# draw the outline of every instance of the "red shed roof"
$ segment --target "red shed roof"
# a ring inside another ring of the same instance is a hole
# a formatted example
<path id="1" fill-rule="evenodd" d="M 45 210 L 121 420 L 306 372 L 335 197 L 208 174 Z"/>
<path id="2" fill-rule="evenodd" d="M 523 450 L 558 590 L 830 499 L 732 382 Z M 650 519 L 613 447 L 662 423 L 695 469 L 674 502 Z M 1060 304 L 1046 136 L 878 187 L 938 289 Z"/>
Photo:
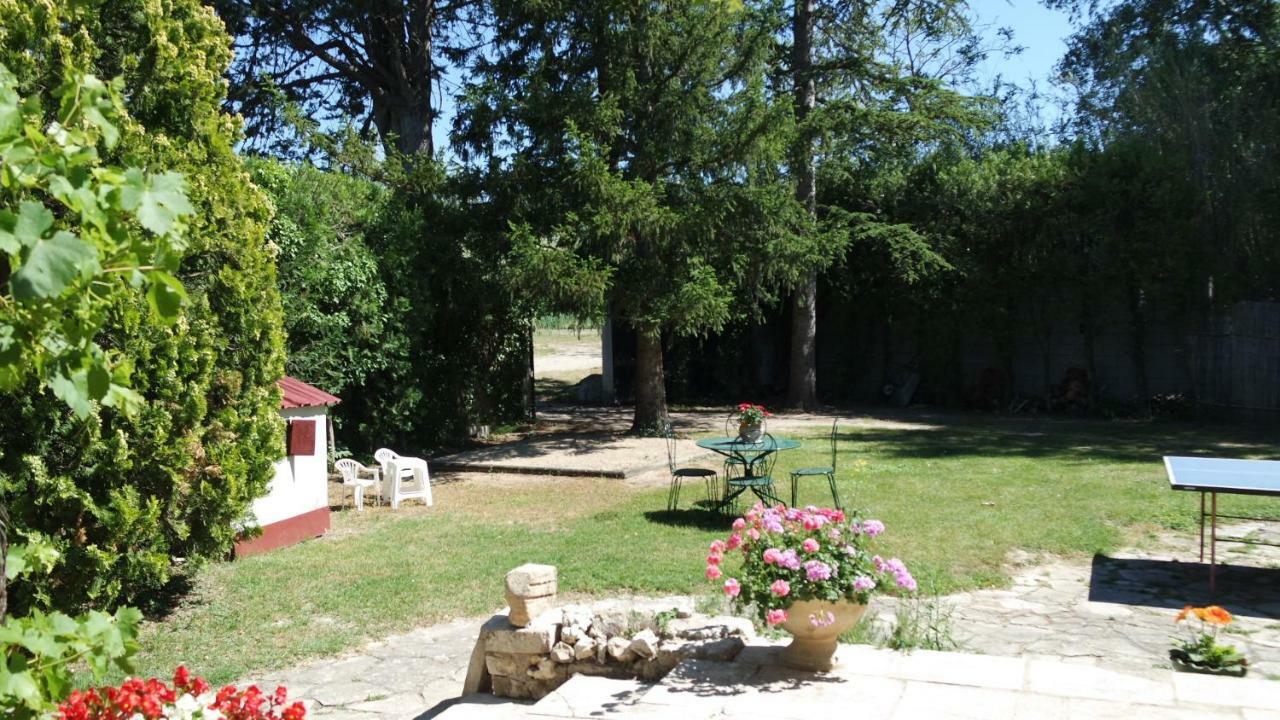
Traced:
<path id="1" fill-rule="evenodd" d="M 289 376 L 285 376 L 277 382 L 283 393 L 281 405 L 283 409 L 306 407 L 330 406 L 339 403 L 341 399 L 313 386 Z"/>

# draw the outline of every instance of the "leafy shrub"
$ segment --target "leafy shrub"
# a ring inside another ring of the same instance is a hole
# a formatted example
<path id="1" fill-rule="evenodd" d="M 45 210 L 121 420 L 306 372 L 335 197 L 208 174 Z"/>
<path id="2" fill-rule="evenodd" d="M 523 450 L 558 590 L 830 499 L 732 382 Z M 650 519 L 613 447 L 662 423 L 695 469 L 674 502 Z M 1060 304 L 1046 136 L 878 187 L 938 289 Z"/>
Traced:
<path id="1" fill-rule="evenodd" d="M 32 383 L 0 396 L 0 490 L 10 505 L 14 534 L 20 538 L 45 537 L 60 551 L 60 561 L 48 577 L 16 583 L 12 600 L 18 609 L 45 602 L 64 609 L 121 603 L 144 595 L 171 579 L 174 556 L 195 560 L 223 555 L 235 538 L 232 523 L 243 518 L 252 499 L 263 493 L 282 448 L 276 381 L 283 369 L 281 317 L 271 246 L 263 239 L 271 205 L 251 182 L 233 148 L 238 138 L 237 122 L 220 109 L 225 93 L 222 75 L 230 58 L 230 40 L 213 12 L 196 0 L 52 0 L 38 4 L 0 0 L 0 59 L 16 76 L 20 92 L 40 95 L 44 108 L 58 107 L 49 94 L 69 72 L 119 78 L 127 116 L 108 162 L 183 173 L 194 213 L 187 222 L 187 251 L 176 273 L 190 295 L 175 324 L 162 323 L 137 297 L 117 298 L 106 311 L 99 344 L 117 354 L 143 404 L 132 416 L 106 405 L 94 405 L 84 419 L 71 414 L 59 400 Z"/>
<path id="2" fill-rule="evenodd" d="M 385 444 L 403 452 L 423 452 L 466 437 L 470 425 L 494 424 L 520 417 L 523 411 L 521 390 L 527 359 L 530 310 L 505 280 L 502 233 L 484 224 L 494 222 L 458 182 L 446 179 L 439 165 L 420 158 L 407 167 L 392 159 L 365 170 L 379 179 L 263 161 L 253 163 L 253 178 L 269 192 L 277 210 L 269 236 L 279 247 L 279 285 L 285 308 L 289 372 L 344 398 L 333 411 L 337 443 L 363 455 Z"/>
<path id="3" fill-rule="evenodd" d="M 35 611 L 24 617 L 7 617 L 0 629 L 0 653 L 5 661 L 0 664 L 0 708 L 7 717 L 19 720 L 48 716 L 71 690 L 75 671 L 87 668 L 95 679 L 101 679 L 111 670 L 131 671 L 130 660 L 139 647 L 136 639 L 140 613 L 133 608 L 121 608 L 111 615 L 95 610 L 74 618 L 58 612 L 47 613 Z M 9 579 L 28 572 L 38 576 L 47 572 L 56 560 L 58 554 L 45 544 L 11 546 L 5 564 Z"/>

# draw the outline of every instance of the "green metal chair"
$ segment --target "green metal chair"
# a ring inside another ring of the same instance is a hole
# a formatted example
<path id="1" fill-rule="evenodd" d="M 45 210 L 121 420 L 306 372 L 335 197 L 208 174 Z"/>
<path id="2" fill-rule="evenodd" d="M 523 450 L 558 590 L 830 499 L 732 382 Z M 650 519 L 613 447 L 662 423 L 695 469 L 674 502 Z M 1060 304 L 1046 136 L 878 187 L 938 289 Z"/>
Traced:
<path id="1" fill-rule="evenodd" d="M 759 453 L 750 461 L 744 464 L 745 471 L 742 476 L 726 478 L 726 495 L 722 505 L 723 510 L 734 512 L 736 498 L 748 491 L 754 494 L 767 505 L 774 505 L 782 502 L 776 493 L 772 475 L 778 457 L 777 442 L 771 434 L 765 433 L 761 439 Z"/>
<path id="2" fill-rule="evenodd" d="M 668 422 L 663 426 L 663 433 L 666 445 L 671 481 L 669 490 L 667 507 L 669 511 L 677 509 L 681 487 L 685 479 L 701 479 L 706 483 L 708 500 L 714 502 L 718 493 L 718 472 L 712 469 L 692 467 L 682 468 L 678 466 L 677 457 L 677 443 L 672 424 Z"/>
<path id="3" fill-rule="evenodd" d="M 833 420 L 830 436 L 831 458 L 831 465 L 822 467 L 805 467 L 794 470 L 790 476 L 791 489 L 790 498 L 792 508 L 797 505 L 797 491 L 800 478 L 809 477 L 826 476 L 831 494 L 836 508 L 844 509 L 838 493 L 835 476 L 837 457 L 837 439 L 838 419 Z"/>

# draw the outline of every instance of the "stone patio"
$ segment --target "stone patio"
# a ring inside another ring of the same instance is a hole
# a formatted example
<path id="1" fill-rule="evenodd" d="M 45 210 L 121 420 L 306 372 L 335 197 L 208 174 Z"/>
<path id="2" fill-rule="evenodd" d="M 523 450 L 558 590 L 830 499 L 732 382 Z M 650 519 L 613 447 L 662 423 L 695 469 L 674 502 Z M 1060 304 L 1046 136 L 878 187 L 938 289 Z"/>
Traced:
<path id="1" fill-rule="evenodd" d="M 668 460 L 665 439 L 632 437 L 593 433 L 538 435 L 521 440 L 488 446 L 430 459 L 432 471 L 459 472 L 485 472 L 624 479 L 666 468 Z M 714 454 L 697 447 L 692 440 L 678 440 L 676 456 L 682 465 L 711 458 Z"/>
<path id="2" fill-rule="evenodd" d="M 680 720 L 763 717 L 773 720 L 810 720 L 838 715 L 880 720 L 975 718 L 1046 720 L 1074 718 L 1241 720 L 1280 719 L 1280 683 L 1172 673 L 1138 674 L 1051 660 L 922 651 L 904 654 L 862 646 L 841 646 L 842 665 L 829 674 L 813 674 L 790 670 L 778 664 L 779 646 L 759 643 L 747 647 L 734 662 L 687 660 L 657 684 L 578 676 L 534 705 L 459 702 L 439 713 L 440 720 L 480 720 L 556 718 L 572 719 L 614 717 L 623 719 L 676 718 Z"/>

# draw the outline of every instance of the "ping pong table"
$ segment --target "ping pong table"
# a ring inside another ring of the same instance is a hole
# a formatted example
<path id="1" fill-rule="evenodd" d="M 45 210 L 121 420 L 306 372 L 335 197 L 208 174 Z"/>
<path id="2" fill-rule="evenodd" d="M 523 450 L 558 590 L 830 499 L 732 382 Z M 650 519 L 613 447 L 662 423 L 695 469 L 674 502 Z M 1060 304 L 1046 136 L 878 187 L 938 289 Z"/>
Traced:
<path id="1" fill-rule="evenodd" d="M 1219 537 L 1217 533 L 1217 518 L 1259 521 L 1276 521 L 1276 519 L 1220 514 L 1216 511 L 1218 493 L 1250 495 L 1280 496 L 1280 461 L 1274 461 L 1197 457 L 1164 456 L 1164 462 L 1172 490 L 1200 492 L 1200 562 L 1204 561 L 1205 539 L 1206 495 L 1210 498 L 1210 534 L 1209 541 L 1210 563 L 1210 591 L 1216 587 L 1216 545 L 1218 541 L 1275 546 L 1280 548 L 1280 544 L 1240 537 Z"/>

